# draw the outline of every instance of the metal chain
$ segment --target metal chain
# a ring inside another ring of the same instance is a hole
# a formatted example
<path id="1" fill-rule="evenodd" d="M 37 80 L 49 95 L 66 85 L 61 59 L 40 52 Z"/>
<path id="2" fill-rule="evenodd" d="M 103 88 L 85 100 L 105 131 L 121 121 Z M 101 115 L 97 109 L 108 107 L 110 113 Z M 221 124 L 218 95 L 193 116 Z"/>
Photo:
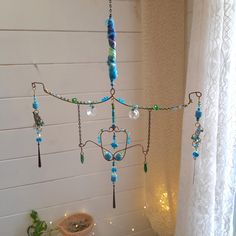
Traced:
<path id="1" fill-rule="evenodd" d="M 82 152 L 83 143 L 82 142 L 82 138 L 81 123 L 81 118 L 80 111 L 80 107 L 79 103 L 77 107 L 78 109 L 78 123 L 79 137 L 79 146 L 81 149 Z"/>
<path id="2" fill-rule="evenodd" d="M 109 0 L 109 17 L 112 18 L 112 0 Z"/>
<path id="3" fill-rule="evenodd" d="M 153 111 L 149 110 L 148 117 L 148 134 L 147 143 L 147 147 L 144 153 L 145 157 L 145 159 L 148 153 L 150 148 L 150 144 L 151 130 L 151 112 Z"/>

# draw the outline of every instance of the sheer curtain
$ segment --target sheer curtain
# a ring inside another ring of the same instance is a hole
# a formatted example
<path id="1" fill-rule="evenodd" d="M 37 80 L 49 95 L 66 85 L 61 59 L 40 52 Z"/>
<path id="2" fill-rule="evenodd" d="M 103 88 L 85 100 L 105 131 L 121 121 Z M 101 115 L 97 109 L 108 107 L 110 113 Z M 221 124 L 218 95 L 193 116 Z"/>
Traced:
<path id="1" fill-rule="evenodd" d="M 142 18 L 142 34 L 143 60 L 144 102 L 146 104 L 152 104 L 156 103 L 162 105 L 182 104 L 184 100 L 185 78 L 185 42 L 184 19 L 185 15 L 184 8 L 185 0 L 141 0 Z M 152 118 L 151 143 L 150 152 L 148 156 L 148 172 L 146 175 L 146 185 L 147 207 L 146 212 L 154 230 L 161 236 L 167 236 L 174 235 L 176 214 L 176 200 L 178 193 L 179 179 L 182 119 L 182 110 L 177 111 L 161 112 L 153 113 Z"/>
<path id="2" fill-rule="evenodd" d="M 195 174 L 195 180 L 194 185 L 192 180 L 193 174 L 193 161 L 191 157 L 191 142 L 190 138 L 193 131 L 193 125 L 192 121 L 194 110 L 186 110 L 184 114 L 182 144 L 182 153 L 179 198 L 176 232 L 176 236 L 233 236 L 233 220 L 235 185 L 235 168 L 234 153 L 236 134 L 236 39 L 235 35 L 236 25 L 236 15 L 235 8 L 236 0 L 194 0 L 193 19 L 190 45 L 186 92 L 198 89 L 202 91 L 204 99 L 202 105 L 204 115 L 202 121 L 204 129 L 204 133 L 202 141 L 200 158 L 196 161 Z"/>

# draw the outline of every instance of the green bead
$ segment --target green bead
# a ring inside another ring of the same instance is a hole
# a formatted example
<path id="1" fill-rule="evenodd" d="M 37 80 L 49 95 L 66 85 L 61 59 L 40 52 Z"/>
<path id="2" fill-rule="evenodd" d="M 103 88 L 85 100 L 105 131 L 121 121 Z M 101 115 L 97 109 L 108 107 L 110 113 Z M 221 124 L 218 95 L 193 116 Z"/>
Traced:
<path id="1" fill-rule="evenodd" d="M 81 152 L 80 157 L 80 158 L 82 165 L 84 162 L 84 156 Z"/>
<path id="2" fill-rule="evenodd" d="M 72 102 L 75 103 L 79 102 L 76 100 L 78 99 L 74 97 L 73 99 L 72 97 Z"/>
<path id="3" fill-rule="evenodd" d="M 146 174 L 148 170 L 147 163 L 144 163 L 144 171 Z"/>
<path id="4" fill-rule="evenodd" d="M 153 110 L 157 111 L 158 109 L 159 111 L 159 106 L 155 104 L 153 107 Z"/>

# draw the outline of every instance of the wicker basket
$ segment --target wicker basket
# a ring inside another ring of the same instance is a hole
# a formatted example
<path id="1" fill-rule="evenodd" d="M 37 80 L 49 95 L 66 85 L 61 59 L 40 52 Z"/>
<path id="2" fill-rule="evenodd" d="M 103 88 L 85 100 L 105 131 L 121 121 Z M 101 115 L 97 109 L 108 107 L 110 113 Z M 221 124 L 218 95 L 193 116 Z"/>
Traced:
<path id="1" fill-rule="evenodd" d="M 61 233 L 65 236 L 87 236 L 91 232 L 94 225 L 94 222 L 93 217 L 85 213 L 77 213 L 64 218 L 59 222 L 58 227 Z"/>

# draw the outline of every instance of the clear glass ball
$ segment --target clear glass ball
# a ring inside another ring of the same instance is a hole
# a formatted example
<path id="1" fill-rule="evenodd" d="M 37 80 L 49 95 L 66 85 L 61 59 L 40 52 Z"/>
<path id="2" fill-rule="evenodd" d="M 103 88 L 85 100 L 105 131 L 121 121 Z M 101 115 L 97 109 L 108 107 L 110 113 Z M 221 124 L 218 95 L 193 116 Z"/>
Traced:
<path id="1" fill-rule="evenodd" d="M 87 109 L 87 116 L 94 117 L 96 115 L 96 111 L 95 107 L 89 106 Z"/>
<path id="2" fill-rule="evenodd" d="M 134 120 L 138 119 L 140 114 L 139 113 L 138 109 L 132 109 L 129 113 L 129 117 L 130 119 L 134 119 Z"/>

